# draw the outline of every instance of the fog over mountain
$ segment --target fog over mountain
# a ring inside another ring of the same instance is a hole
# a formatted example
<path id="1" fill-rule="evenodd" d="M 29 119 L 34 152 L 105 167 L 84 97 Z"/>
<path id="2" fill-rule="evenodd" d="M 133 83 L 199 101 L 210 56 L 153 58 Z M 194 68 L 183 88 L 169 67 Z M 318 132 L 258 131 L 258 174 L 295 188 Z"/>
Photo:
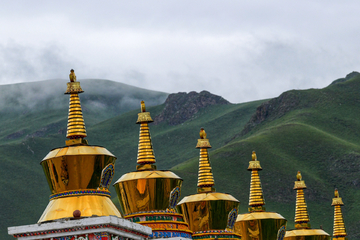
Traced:
<path id="1" fill-rule="evenodd" d="M 36 0 L 31 2 L 15 1 L 0 3 L 0 19 L 3 24 L 0 30 L 0 84 L 67 78 L 68 73 L 71 68 L 75 69 L 79 79 L 99 78 L 117 81 L 144 88 L 166 92 L 185 92 L 205 90 L 224 97 L 234 103 L 274 97 L 289 89 L 323 88 L 329 84 L 328 80 L 337 78 L 358 69 L 360 25 L 357 16 L 360 9 L 360 1 L 350 0 L 346 2 L 330 1 L 293 1 L 277 0 L 269 2 L 259 1 L 191 1 L 171 2 L 162 0 L 154 2 L 135 0 L 130 2 L 126 1 L 106 2 L 88 1 L 86 6 L 81 2 L 66 1 L 58 2 L 45 2 Z"/>

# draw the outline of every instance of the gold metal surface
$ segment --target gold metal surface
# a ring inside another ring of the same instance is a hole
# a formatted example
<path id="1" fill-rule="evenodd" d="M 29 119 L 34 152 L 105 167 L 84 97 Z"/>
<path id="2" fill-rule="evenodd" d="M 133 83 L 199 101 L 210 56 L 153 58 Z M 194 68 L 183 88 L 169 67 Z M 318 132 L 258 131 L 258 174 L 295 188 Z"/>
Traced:
<path id="1" fill-rule="evenodd" d="M 209 139 L 198 139 L 197 145 L 196 148 L 211 148 L 211 146 L 209 142 Z"/>
<path id="2" fill-rule="evenodd" d="M 80 85 L 80 82 L 68 82 L 67 85 L 67 89 L 65 93 L 66 94 L 78 93 L 82 93 L 83 91 Z"/>
<path id="3" fill-rule="evenodd" d="M 344 221 L 341 208 L 344 204 L 343 203 L 342 198 L 339 197 L 339 194 L 337 189 L 335 189 L 335 194 L 334 192 L 335 198 L 332 199 L 332 206 L 334 206 L 334 218 L 333 235 L 333 239 L 345 238 L 347 235 Z"/>
<path id="4" fill-rule="evenodd" d="M 44 212 L 40 218 L 38 222 L 44 222 L 64 218 L 72 218 L 74 210 L 81 210 L 81 217 L 90 217 L 94 215 L 99 216 L 106 216 L 113 215 L 121 218 L 121 215 L 109 197 L 96 195 L 81 195 L 83 196 L 66 197 L 62 198 L 58 198 L 50 201 Z"/>
<path id="5" fill-rule="evenodd" d="M 97 189 L 100 185 L 101 171 L 110 163 L 115 163 L 116 157 L 103 147 L 95 146 L 69 146 L 62 148 L 54 149 L 43 159 L 41 163 L 50 188 L 51 193 L 53 194 L 65 191 L 84 189 Z"/>
<path id="6" fill-rule="evenodd" d="M 286 235 L 285 235 L 284 239 L 289 240 L 298 240 L 302 239 L 307 240 L 327 240 L 331 238 L 328 233 L 321 229 L 310 229 L 309 218 L 303 190 L 303 189 L 307 189 L 305 183 L 302 179 L 302 176 L 300 170 L 296 176 L 298 181 L 295 181 L 294 188 L 297 192 L 296 199 L 295 222 L 295 230 L 290 230 L 286 231 Z"/>
<path id="7" fill-rule="evenodd" d="M 148 123 L 146 122 L 141 122 L 140 127 L 139 141 L 138 150 L 137 163 L 141 165 L 148 164 L 153 164 L 156 162 L 152 146 L 151 138 L 149 130 Z"/>
<path id="8" fill-rule="evenodd" d="M 169 206 L 169 200 L 171 191 L 176 187 L 181 188 L 182 179 L 175 174 L 169 171 L 160 171 L 156 170 L 155 161 L 148 124 L 148 122 L 152 122 L 149 111 L 147 113 L 144 101 L 141 101 L 141 112 L 139 113 L 137 123 L 140 124 L 139 144 L 138 146 L 137 171 L 128 173 L 119 178 L 114 185 L 116 190 L 120 205 L 120 211 L 123 215 L 127 215 L 143 211 L 166 210 Z"/>
<path id="9" fill-rule="evenodd" d="M 78 93 L 71 93 L 70 97 L 69 112 L 68 118 L 67 133 L 66 137 L 68 138 L 72 138 L 76 137 L 83 138 L 87 136 L 84 122 L 82 112 L 80 101 Z M 77 83 L 79 84 L 81 82 L 72 82 L 69 84 L 73 84 Z"/>
<path id="10" fill-rule="evenodd" d="M 297 191 L 296 198 L 295 221 L 295 228 L 299 229 L 310 228 L 310 224 L 309 223 L 310 220 L 308 214 L 307 207 L 304 195 L 304 193 L 303 189 L 307 189 L 305 183 L 302 179 L 302 177 L 300 171 L 298 171 L 297 176 L 298 181 L 295 181 L 294 188 Z"/>
<path id="11" fill-rule="evenodd" d="M 153 121 L 150 115 L 150 112 L 140 112 L 142 113 L 138 113 L 138 119 L 136 123 L 138 124 L 140 123 L 147 122 L 145 123 L 153 122 Z"/>
<path id="12" fill-rule="evenodd" d="M 273 212 L 265 212 L 265 203 L 262 188 L 258 171 L 262 170 L 260 163 L 257 159 L 256 151 L 252 151 L 252 161 L 249 162 L 248 170 L 251 171 L 250 195 L 249 198 L 249 212 L 251 213 L 239 214 L 237 217 L 234 229 L 235 232 L 242 235 L 242 239 L 249 240 L 255 239 L 262 240 L 277 240 L 278 233 L 283 226 L 286 226 L 287 221 L 284 217 L 277 213 Z M 284 229 L 281 231 L 285 231 L 285 227 Z"/>
<path id="13" fill-rule="evenodd" d="M 80 82 L 76 82 L 76 77 L 72 69 L 70 76 L 71 82 L 67 84 L 68 89 L 66 93 L 71 94 L 70 99 L 67 132 L 67 138 L 71 138 L 66 143 L 66 147 L 51 150 L 40 163 L 44 171 L 51 192 L 50 201 L 47 207 L 39 220 L 41 222 L 73 217 L 73 212 L 80 209 L 82 217 L 89 217 L 94 215 L 101 216 L 106 216 L 113 215 L 121 217 L 121 215 L 111 200 L 108 188 L 114 173 L 114 165 L 116 157 L 103 147 L 97 146 L 89 146 L 87 140 L 83 139 L 86 135 L 85 125 L 82 114 L 78 93 L 83 92 L 80 86 Z"/>
<path id="14" fill-rule="evenodd" d="M 209 157 L 208 153 L 207 148 L 201 148 L 200 151 L 199 163 L 198 182 L 197 184 L 198 188 L 210 187 L 214 185 L 215 184 L 214 181 L 212 170 L 210 163 Z"/>
<path id="15" fill-rule="evenodd" d="M 278 232 L 281 227 L 286 225 L 287 221 L 284 217 L 277 213 L 271 212 L 250 212 L 252 213 L 240 214 L 238 216 L 234 227 L 234 231 L 242 236 L 241 239 L 244 240 L 250 240 L 254 239 L 263 240 L 276 240 Z"/>
<path id="16" fill-rule="evenodd" d="M 294 229 L 296 230 L 286 231 L 286 236 L 285 234 L 284 240 L 330 240 L 330 237 L 328 233 L 321 229 Z"/>
<path id="17" fill-rule="evenodd" d="M 139 140 L 138 151 L 137 162 L 138 166 L 138 170 L 144 170 L 148 169 L 149 170 L 155 168 L 151 165 L 156 162 L 152 145 L 150 133 L 148 123 L 153 121 L 151 118 L 150 113 L 145 111 L 147 110 L 146 109 L 144 101 L 141 101 L 141 111 L 138 115 L 138 119 L 136 123 L 141 125 L 140 126 Z"/>
<path id="18" fill-rule="evenodd" d="M 124 215 L 130 214 L 142 211 L 163 210 L 167 209 L 169 205 L 169 197 L 172 190 L 177 186 L 181 188 L 181 185 L 183 180 L 175 174 L 169 171 L 158 171 L 142 171 L 132 172 L 125 174 L 114 184 L 120 204 L 120 212 Z"/>
<path id="19" fill-rule="evenodd" d="M 208 151 L 207 149 L 212 147 L 211 146 L 209 140 L 210 139 L 206 139 L 206 134 L 205 130 L 201 127 L 200 134 L 200 138 L 197 143 L 196 148 L 200 148 L 199 166 L 198 179 L 198 184 L 197 182 L 198 189 L 198 193 L 205 192 L 213 192 L 216 190 L 213 187 L 215 183 L 210 162 Z"/>
<path id="20" fill-rule="evenodd" d="M 239 201 L 232 196 L 228 194 L 215 192 L 209 192 L 207 193 L 200 193 L 192 195 L 185 197 L 179 202 L 178 206 L 180 206 L 185 218 L 189 225 L 190 230 L 194 232 L 209 230 L 224 230 L 227 225 L 228 215 L 231 210 L 239 207 Z"/>
<path id="21" fill-rule="evenodd" d="M 75 73 L 73 69 L 71 69 L 70 72 L 69 76 L 70 82 L 76 82 L 76 77 Z"/>
<path id="22" fill-rule="evenodd" d="M 180 206 L 185 218 L 189 225 L 190 230 L 194 232 L 210 230 L 225 230 L 227 226 L 229 213 L 234 209 L 238 209 L 239 201 L 232 196 L 228 194 L 215 192 L 214 181 L 207 148 L 211 148 L 209 141 L 206 137 L 205 129 L 201 128 L 200 133 L 200 138 L 196 147 L 200 149 L 198 182 L 198 194 L 192 195 L 185 197 L 179 202 L 178 206 Z"/>
<path id="23" fill-rule="evenodd" d="M 251 171 L 250 193 L 249 198 L 249 212 L 265 211 L 265 207 L 262 205 L 265 205 L 265 202 L 262 189 L 260 178 L 258 172 L 258 171 L 262 170 L 261 166 L 260 165 L 260 161 L 257 160 L 257 157 L 255 151 L 253 151 L 252 156 L 252 161 L 249 162 L 249 165 L 248 170 Z"/>

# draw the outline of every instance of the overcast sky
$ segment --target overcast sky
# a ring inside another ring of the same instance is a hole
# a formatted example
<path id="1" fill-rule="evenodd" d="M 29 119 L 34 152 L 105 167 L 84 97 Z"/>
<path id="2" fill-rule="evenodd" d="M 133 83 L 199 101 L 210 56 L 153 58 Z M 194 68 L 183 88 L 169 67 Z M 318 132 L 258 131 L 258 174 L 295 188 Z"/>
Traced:
<path id="1" fill-rule="evenodd" d="M 0 84 L 4 84 L 52 79 L 68 79 L 69 69 L 74 68 L 78 79 L 101 78 L 122 82 L 139 87 L 171 93 L 207 90 L 235 103 L 274 97 L 287 90 L 294 89 L 321 88 L 353 71 L 360 71 L 359 63 L 360 55 L 360 0 L 338 1 L 327 0 L 295 1 L 289 0 L 255 1 L 219 0 L 189 1 L 151 0 L 137 1 L 52 1 L 2 0 L 0 4 Z"/>

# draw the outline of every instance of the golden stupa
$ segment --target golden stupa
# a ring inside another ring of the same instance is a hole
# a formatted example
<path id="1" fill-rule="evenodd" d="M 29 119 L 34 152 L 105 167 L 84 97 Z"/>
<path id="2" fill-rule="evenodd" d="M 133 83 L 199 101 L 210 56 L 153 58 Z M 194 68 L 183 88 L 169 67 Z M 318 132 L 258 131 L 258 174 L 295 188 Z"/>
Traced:
<path id="1" fill-rule="evenodd" d="M 211 239 L 226 239 L 231 238 L 240 239 L 240 235 L 235 233 L 232 231 L 238 211 L 239 201 L 229 194 L 215 192 L 214 184 L 214 180 L 209 158 L 208 150 L 211 146 L 209 141 L 206 137 L 205 129 L 201 128 L 200 135 L 196 148 L 200 148 L 198 183 L 197 194 L 191 195 L 183 198 L 178 204 L 181 208 L 186 220 L 189 224 L 189 228 L 193 231 L 193 239 L 200 239 L 204 238 Z"/>
<path id="2" fill-rule="evenodd" d="M 154 233 L 150 237 L 160 238 L 177 237 L 191 238 L 191 232 L 188 227 L 188 225 L 184 220 L 182 214 L 176 212 L 176 206 L 180 198 L 181 186 L 183 180 L 178 176 L 172 172 L 167 170 L 156 170 L 156 162 L 151 139 L 148 123 L 153 122 L 149 112 L 146 112 L 145 104 L 143 100 L 141 103 L 141 111 L 138 115 L 138 119 L 136 123 L 140 125 L 139 143 L 138 147 L 137 166 L 137 171 L 127 173 L 122 176 L 115 182 L 114 186 L 116 190 L 120 205 L 120 210 L 126 219 L 152 228 Z"/>
<path id="3" fill-rule="evenodd" d="M 252 161 L 249 162 L 248 170 L 251 171 L 250 195 L 249 198 L 249 213 L 243 214 L 239 214 L 236 221 L 235 226 L 235 232 L 240 234 L 242 240 L 253 240 L 251 239 L 266 240 L 277 239 L 281 236 L 285 234 L 287 221 L 284 217 L 277 213 L 273 212 L 266 212 L 264 207 L 265 203 L 260 178 L 258 172 L 262 169 L 256 155 L 255 151 L 253 151 L 252 156 Z"/>
<path id="4" fill-rule="evenodd" d="M 83 92 L 80 86 L 80 82 L 76 82 L 76 77 L 73 70 L 72 70 L 65 94 L 70 94 L 70 101 L 67 130 L 67 136 L 66 146 L 51 150 L 41 162 L 46 177 L 51 191 L 50 200 L 48 205 L 39 220 L 38 223 L 64 218 L 72 218 L 75 210 L 81 211 L 81 217 L 100 216 L 106 216 L 113 215 L 121 218 L 121 215 L 111 200 L 110 192 L 108 189 L 114 174 L 114 166 L 116 157 L 105 148 L 98 146 L 90 146 L 84 138 L 87 136 L 79 96 L 78 94 Z"/>
<path id="5" fill-rule="evenodd" d="M 302 176 L 300 171 L 298 171 L 297 176 L 297 181 L 295 181 L 294 189 L 297 192 L 296 197 L 295 221 L 295 228 L 297 229 L 291 230 L 286 232 L 284 239 L 289 240 L 295 240 L 299 239 L 310 240 L 329 240 L 330 238 L 329 234 L 324 231 L 325 230 L 319 229 L 311 229 L 309 222 L 310 221 L 308 213 L 303 189 L 306 189 L 306 186 L 304 180 L 302 180 Z"/>
<path id="6" fill-rule="evenodd" d="M 333 239 L 340 240 L 345 240 L 347 239 L 347 235 L 344 222 L 341 208 L 344 204 L 342 200 L 343 199 L 339 197 L 339 194 L 337 189 L 335 189 L 335 194 L 334 192 L 335 198 L 332 199 L 332 206 L 334 206 L 334 220 L 333 235 Z"/>

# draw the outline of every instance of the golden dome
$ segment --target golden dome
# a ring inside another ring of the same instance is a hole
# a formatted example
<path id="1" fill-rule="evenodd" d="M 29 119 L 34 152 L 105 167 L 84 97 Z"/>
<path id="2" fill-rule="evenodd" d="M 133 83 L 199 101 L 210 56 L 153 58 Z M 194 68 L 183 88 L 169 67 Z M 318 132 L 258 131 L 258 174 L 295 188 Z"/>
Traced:
<path id="1" fill-rule="evenodd" d="M 294 189 L 297 192 L 296 197 L 295 221 L 295 230 L 286 231 L 286 234 L 284 239 L 289 240 L 296 240 L 302 237 L 311 240 L 327 240 L 331 238 L 328 233 L 321 229 L 311 229 L 309 222 L 310 221 L 308 213 L 305 199 L 303 190 L 306 189 L 305 181 L 302 180 L 302 176 L 299 170 L 296 176 L 297 180 L 294 185 Z"/>
<path id="2" fill-rule="evenodd" d="M 137 171 L 128 173 L 125 174 L 116 181 L 114 185 L 117 193 L 120 204 L 120 210 L 122 214 L 127 215 L 142 211 L 165 210 L 169 207 L 169 197 L 172 190 L 177 187 L 181 188 L 182 180 L 180 177 L 170 171 L 157 171 L 155 164 L 156 162 L 151 139 L 148 123 L 153 121 L 148 111 L 147 113 L 144 101 L 141 101 L 141 111 L 138 115 L 137 124 L 140 124 L 140 128 L 137 163 Z"/>
<path id="3" fill-rule="evenodd" d="M 262 189 L 260 178 L 258 172 L 262 170 L 260 163 L 257 159 L 256 151 L 252 151 L 252 159 L 249 163 L 248 171 L 251 171 L 250 193 L 249 198 L 249 213 L 241 214 L 238 215 L 236 221 L 234 231 L 241 235 L 242 240 L 248 240 L 257 239 L 262 240 L 273 239 L 277 239 L 277 236 L 282 233 L 281 231 L 285 232 L 287 220 L 284 217 L 277 213 L 265 211 L 265 202 Z"/>
<path id="4" fill-rule="evenodd" d="M 201 129 L 200 134 L 201 139 L 199 139 L 196 147 L 200 149 L 198 184 L 197 194 L 184 197 L 178 204 L 181 208 L 185 218 L 189 224 L 189 228 L 194 232 L 193 237 L 197 238 L 210 237 L 217 235 L 220 239 L 221 234 L 232 234 L 232 237 L 236 238 L 240 238 L 239 235 L 231 231 L 235 222 L 239 203 L 239 201 L 229 194 L 215 192 L 214 183 L 214 179 L 210 162 L 208 151 L 207 149 L 211 147 L 209 140 L 206 136 L 204 129 Z"/>
<path id="5" fill-rule="evenodd" d="M 120 211 L 126 219 L 153 228 L 153 235 L 149 237 L 176 237 L 191 238 L 192 232 L 189 230 L 188 225 L 184 220 L 182 214 L 176 212 L 176 206 L 180 198 L 181 185 L 183 180 L 171 171 L 166 171 L 156 170 L 156 162 L 151 139 L 148 123 L 153 122 L 149 112 L 146 112 L 145 101 L 141 101 L 141 111 L 138 115 L 138 119 L 136 123 L 140 124 L 140 128 L 137 163 L 137 171 L 127 173 L 122 176 L 115 182 L 114 186 L 116 190 L 120 205 Z"/>
<path id="6" fill-rule="evenodd" d="M 98 146 L 90 146 L 85 138 L 86 134 L 85 126 L 82 114 L 80 100 L 78 94 L 83 92 L 80 86 L 80 82 L 68 82 L 66 94 L 70 94 L 69 114 L 68 121 L 67 136 L 66 147 L 54 149 L 40 162 L 42 166 L 52 194 L 48 205 L 38 222 L 44 222 L 64 218 L 72 218 L 74 210 L 79 210 L 82 217 L 89 217 L 94 215 L 101 216 L 107 216 L 112 215 L 121 217 L 121 215 L 111 200 L 110 192 L 108 189 L 114 174 L 115 163 L 116 157 L 105 148 Z"/>
<path id="7" fill-rule="evenodd" d="M 342 239 L 346 239 L 347 234 L 341 208 L 344 204 L 343 203 L 342 198 L 339 197 L 339 194 L 337 189 L 336 188 L 334 194 L 335 196 L 336 197 L 332 199 L 332 206 L 334 206 L 334 218 L 333 235 L 333 239 L 338 239 L 338 240 Z"/>

